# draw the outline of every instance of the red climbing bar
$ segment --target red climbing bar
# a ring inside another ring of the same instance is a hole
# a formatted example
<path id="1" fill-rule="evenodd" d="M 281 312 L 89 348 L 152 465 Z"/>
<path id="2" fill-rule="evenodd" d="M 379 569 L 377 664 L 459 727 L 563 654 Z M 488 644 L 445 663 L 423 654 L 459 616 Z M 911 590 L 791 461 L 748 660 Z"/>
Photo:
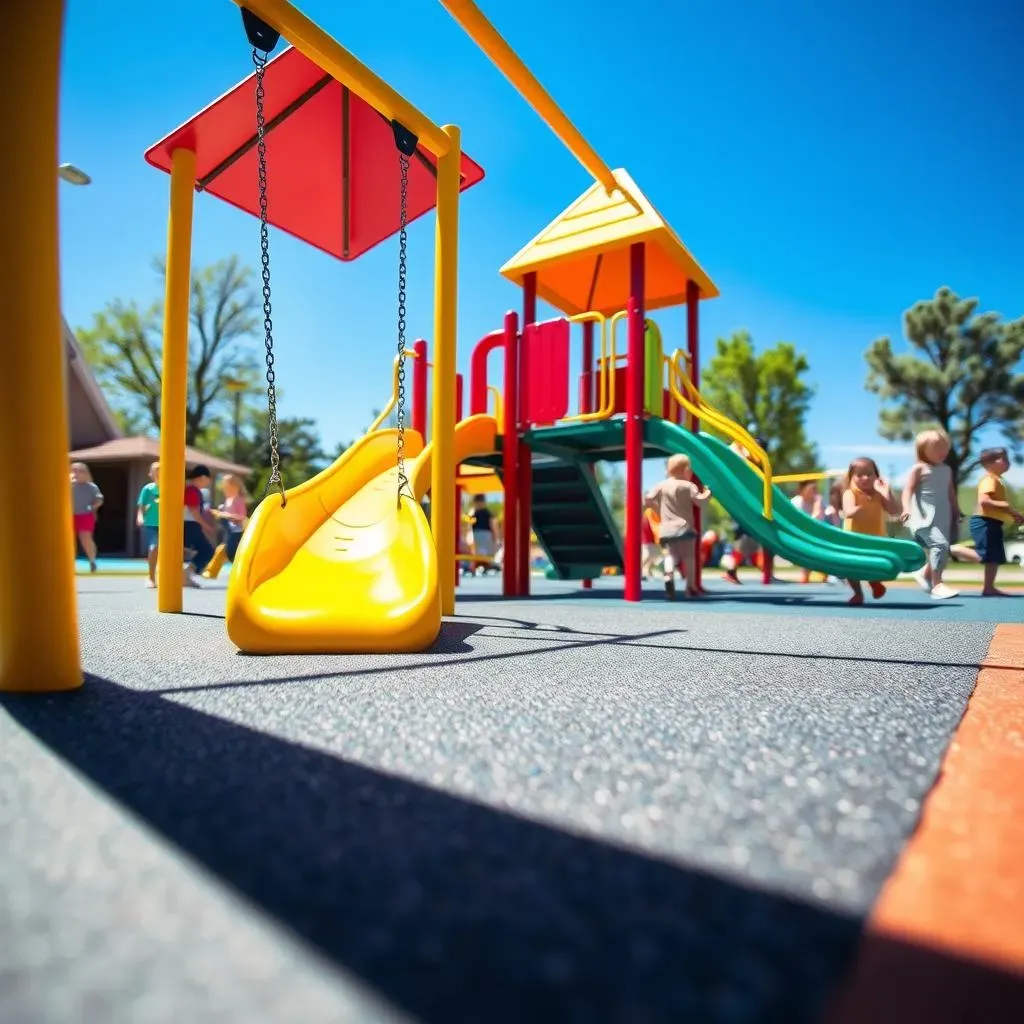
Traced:
<path id="1" fill-rule="evenodd" d="M 503 527 L 504 549 L 503 574 L 503 596 L 508 597 L 518 596 L 518 551 L 519 533 L 518 524 L 518 363 L 518 314 L 511 310 L 504 317 L 504 364 L 503 445 L 504 522 Z"/>
<path id="2" fill-rule="evenodd" d="M 531 452 L 527 444 L 521 440 L 517 443 L 518 485 L 518 596 L 528 596 L 530 591 L 530 541 L 532 517 L 532 461 Z M 520 436 L 530 425 L 525 412 L 525 388 L 530 379 L 529 346 L 522 343 L 529 326 L 536 322 L 537 314 L 536 272 L 529 272 L 523 276 L 523 322 L 520 336 L 519 369 L 519 422 Z"/>
<path id="3" fill-rule="evenodd" d="M 428 373 L 427 361 L 428 357 L 427 342 L 423 339 L 418 339 L 413 346 L 415 357 L 413 361 L 412 400 L 411 426 L 426 440 L 428 419 L 427 413 Z"/>
<path id="4" fill-rule="evenodd" d="M 630 296 L 628 310 L 628 355 L 626 379 L 626 415 L 625 438 L 626 471 L 625 518 L 624 544 L 625 596 L 626 601 L 641 601 L 641 530 L 643 510 L 643 430 L 645 347 L 645 244 L 640 242 L 630 245 Z"/>
<path id="5" fill-rule="evenodd" d="M 689 357 L 690 379 L 695 390 L 699 391 L 700 384 L 699 357 L 699 288 L 695 281 L 687 281 L 686 295 L 687 348 Z M 691 570 L 688 566 L 688 584 L 698 590 L 702 590 L 702 516 L 699 508 L 694 509 L 694 528 L 697 535 L 695 563 Z M 697 432 L 700 426 L 699 421 L 695 417 L 692 429 Z"/>
<path id="6" fill-rule="evenodd" d="M 594 412 L 594 335 L 595 325 L 594 321 L 588 320 L 583 322 L 582 366 L 581 376 L 580 413 L 585 414 Z"/>
<path id="7" fill-rule="evenodd" d="M 470 414 L 474 415 L 486 413 L 488 404 L 488 355 L 505 342 L 505 330 L 496 330 L 491 332 L 478 342 L 472 351 L 470 373 Z"/>

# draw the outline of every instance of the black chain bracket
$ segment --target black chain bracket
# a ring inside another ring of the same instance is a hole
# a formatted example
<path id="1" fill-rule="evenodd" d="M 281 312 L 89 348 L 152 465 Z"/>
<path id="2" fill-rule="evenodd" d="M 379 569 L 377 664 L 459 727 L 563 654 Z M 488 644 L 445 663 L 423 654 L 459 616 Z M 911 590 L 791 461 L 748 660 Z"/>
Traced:
<path id="1" fill-rule="evenodd" d="M 256 50 L 261 51 L 267 55 L 274 50 L 280 39 L 281 34 L 245 7 L 241 7 L 241 13 L 244 29 L 250 45 Z"/>

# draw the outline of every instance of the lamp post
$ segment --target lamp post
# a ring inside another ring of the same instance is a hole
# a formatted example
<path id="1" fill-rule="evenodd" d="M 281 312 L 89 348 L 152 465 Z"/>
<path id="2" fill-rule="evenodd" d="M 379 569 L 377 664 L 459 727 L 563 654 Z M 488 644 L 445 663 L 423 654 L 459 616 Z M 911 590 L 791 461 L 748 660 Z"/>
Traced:
<path id="1" fill-rule="evenodd" d="M 75 165 L 70 163 L 63 163 L 59 165 L 57 172 L 60 179 L 70 184 L 78 186 L 86 186 L 92 183 L 92 178 L 84 171 Z"/>
<path id="2" fill-rule="evenodd" d="M 233 461 L 238 464 L 240 460 L 240 423 L 242 394 L 249 388 L 248 383 L 236 378 L 229 378 L 224 381 L 224 386 L 233 396 Z"/>

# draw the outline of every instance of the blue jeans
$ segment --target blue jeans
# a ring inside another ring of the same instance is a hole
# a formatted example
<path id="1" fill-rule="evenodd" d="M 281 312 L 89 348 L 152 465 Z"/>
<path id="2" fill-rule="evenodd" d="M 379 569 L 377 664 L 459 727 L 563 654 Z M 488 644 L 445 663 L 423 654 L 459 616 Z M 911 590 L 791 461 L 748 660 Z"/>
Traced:
<path id="1" fill-rule="evenodd" d="M 242 536 L 242 531 L 228 529 L 225 534 L 224 539 L 227 557 L 229 561 L 233 562 Z"/>
<path id="2" fill-rule="evenodd" d="M 213 549 L 199 523 L 194 521 L 185 521 L 184 526 L 184 547 L 193 550 L 195 553 L 190 562 L 197 573 L 202 573 L 212 558 Z"/>

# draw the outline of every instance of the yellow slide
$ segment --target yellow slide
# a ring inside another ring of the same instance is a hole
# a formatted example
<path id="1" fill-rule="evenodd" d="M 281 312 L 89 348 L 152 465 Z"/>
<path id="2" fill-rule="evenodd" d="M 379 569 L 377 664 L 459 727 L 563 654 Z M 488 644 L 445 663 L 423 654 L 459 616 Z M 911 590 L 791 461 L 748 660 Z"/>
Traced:
<path id="1" fill-rule="evenodd" d="M 229 579 L 226 616 L 228 635 L 240 650 L 250 653 L 333 653 L 412 652 L 428 648 L 438 636 L 441 620 L 437 559 L 429 524 L 418 502 L 429 489 L 432 450 L 415 430 L 405 430 L 407 473 L 416 501 L 406 497 L 397 505 L 396 431 L 388 428 L 368 434 L 316 477 L 286 492 L 286 504 L 272 494 L 257 507 L 240 543 Z M 455 460 L 495 451 L 497 424 L 492 416 L 478 415 L 459 422 L 455 430 Z"/>

